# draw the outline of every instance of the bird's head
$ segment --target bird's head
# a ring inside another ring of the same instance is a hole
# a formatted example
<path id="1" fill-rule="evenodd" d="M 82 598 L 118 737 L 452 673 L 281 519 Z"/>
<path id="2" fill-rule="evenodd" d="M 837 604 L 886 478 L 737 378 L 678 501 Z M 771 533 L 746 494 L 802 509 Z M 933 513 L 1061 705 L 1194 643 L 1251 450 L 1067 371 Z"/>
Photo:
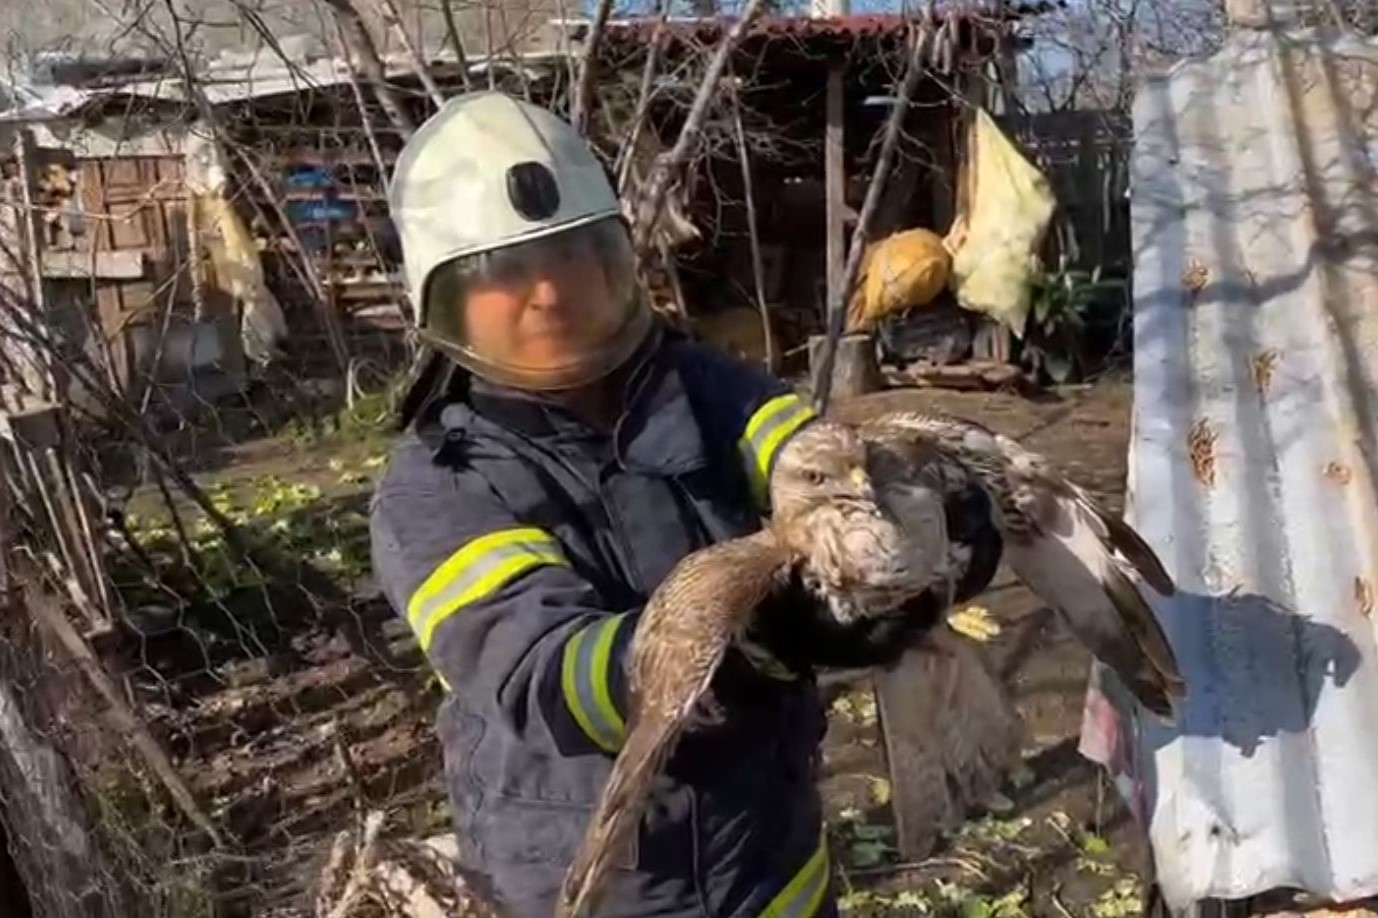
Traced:
<path id="1" fill-rule="evenodd" d="M 821 419 L 810 424 L 793 437 L 781 451 L 771 475 L 771 503 L 776 521 L 795 520 L 820 506 L 853 503 L 874 503 L 875 496 L 867 465 L 867 450 L 865 442 L 852 427 Z"/>

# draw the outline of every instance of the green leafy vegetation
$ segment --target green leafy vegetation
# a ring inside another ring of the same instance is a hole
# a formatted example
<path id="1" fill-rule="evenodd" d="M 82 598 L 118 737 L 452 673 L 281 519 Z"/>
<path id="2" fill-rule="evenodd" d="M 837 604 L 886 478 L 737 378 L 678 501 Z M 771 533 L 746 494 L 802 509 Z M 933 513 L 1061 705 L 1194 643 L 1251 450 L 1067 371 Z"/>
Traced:
<path id="1" fill-rule="evenodd" d="M 339 466 L 339 480 L 354 486 L 353 492 L 329 497 L 320 485 L 265 475 L 243 482 L 221 482 L 205 489 L 213 508 L 233 524 L 259 564 L 246 563 L 234 553 L 219 525 L 202 513 L 181 508 L 177 518 L 165 508 L 146 515 L 131 514 L 126 521 L 137 543 L 138 554 L 121 556 L 112 567 L 112 576 L 126 607 L 171 603 L 182 607 L 221 602 L 248 589 L 261 590 L 274 583 L 298 582 L 303 565 L 329 577 L 345 591 L 369 571 L 369 545 L 366 503 L 358 489 L 372 480 L 366 468 Z"/>
<path id="2" fill-rule="evenodd" d="M 1056 269 L 1042 273 L 1034 278 L 1031 313 L 1023 349 L 1024 360 L 1035 373 L 1044 372 L 1055 384 L 1063 384 L 1079 378 L 1083 372 L 1082 353 L 1088 315 L 1097 303 L 1122 295 L 1126 285 L 1121 280 L 1102 278 L 1100 266 L 1090 271 L 1071 267 L 1064 255 Z"/>

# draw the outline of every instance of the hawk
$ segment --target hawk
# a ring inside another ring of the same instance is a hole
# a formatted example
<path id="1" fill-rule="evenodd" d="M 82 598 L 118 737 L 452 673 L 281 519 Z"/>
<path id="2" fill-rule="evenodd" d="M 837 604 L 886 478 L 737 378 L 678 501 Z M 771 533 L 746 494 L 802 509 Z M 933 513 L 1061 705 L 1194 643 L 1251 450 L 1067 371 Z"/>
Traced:
<path id="1" fill-rule="evenodd" d="M 1168 720 L 1186 688 L 1169 642 L 1134 579 L 1135 574 L 1163 596 L 1174 593 L 1174 583 L 1153 551 L 1131 527 L 1111 514 L 1042 458 L 1001 434 L 956 418 L 895 411 L 855 425 L 821 419 L 804 428 L 783 448 L 770 479 L 771 521 L 759 533 L 707 547 L 684 558 L 647 602 L 632 640 L 628 673 L 631 701 L 627 736 L 564 884 L 560 914 L 576 918 L 591 911 L 609 866 L 639 824 L 654 778 L 661 772 L 680 734 L 713 711 L 710 682 L 730 645 L 751 652 L 748 630 L 756 607 L 796 573 L 841 624 L 903 613 L 909 602 L 931 590 L 950 605 L 971 548 L 948 538 L 944 501 L 974 484 L 986 493 L 992 523 L 1004 541 L 1003 556 L 1015 575 L 1056 613 L 1075 638 L 1116 674 L 1145 707 Z M 947 626 L 939 624 L 916 639 L 935 691 L 949 694 L 952 705 L 931 705 L 947 778 L 971 789 L 977 772 L 993 769 L 1018 752 L 995 678 Z"/>

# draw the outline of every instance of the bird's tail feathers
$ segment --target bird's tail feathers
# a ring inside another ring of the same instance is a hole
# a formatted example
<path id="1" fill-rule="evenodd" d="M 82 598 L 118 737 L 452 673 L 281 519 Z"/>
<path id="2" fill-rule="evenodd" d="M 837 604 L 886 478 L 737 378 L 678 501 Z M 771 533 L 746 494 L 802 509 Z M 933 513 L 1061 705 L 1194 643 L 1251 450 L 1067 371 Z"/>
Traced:
<path id="1" fill-rule="evenodd" d="M 923 850 L 931 850 L 943 832 L 961 824 L 973 809 L 989 801 L 1019 762 L 1024 725 L 995 674 L 985 664 L 977 647 L 945 626 L 930 629 L 919 644 L 907 653 L 901 670 L 894 671 L 905 689 L 906 719 L 913 718 L 912 728 L 922 741 L 905 744 L 898 766 L 917 784 L 929 789 L 922 797 L 908 802 L 907 818 L 913 842 Z"/>
<path id="2" fill-rule="evenodd" d="M 1176 589 L 1175 584 L 1156 553 L 1144 540 L 1135 529 L 1118 517 L 1106 511 L 1086 496 L 1081 494 L 1082 499 L 1105 525 L 1111 546 L 1130 563 L 1150 586 L 1161 595 L 1167 597 L 1174 596 Z"/>
<path id="3" fill-rule="evenodd" d="M 933 671 L 932 682 L 937 688 L 933 724 L 935 739 L 943 754 L 947 781 L 962 808 L 980 802 L 997 790 L 1019 760 L 1022 743 L 1022 722 L 999 679 L 981 657 L 979 649 L 967 639 L 945 627 L 938 627 L 931 632 L 925 643 L 929 645 L 922 657 L 924 665 Z"/>
<path id="4" fill-rule="evenodd" d="M 1102 662 L 1109 664 L 1137 698 L 1156 714 L 1169 719 L 1174 718 L 1174 703 L 1185 696 L 1186 684 L 1167 636 L 1153 611 L 1134 582 L 1120 566 L 1112 562 L 1106 579 L 1105 590 L 1140 653 L 1134 660 L 1121 660 L 1102 657 Z"/>
<path id="5" fill-rule="evenodd" d="M 593 914 L 608 873 L 617 857 L 632 840 L 650 797 L 652 782 L 661 771 L 673 743 L 673 727 L 667 723 L 659 729 L 650 729 L 644 724 L 637 729 L 629 731 L 627 741 L 620 751 L 596 809 L 565 878 L 561 894 L 560 918 L 581 918 Z"/>

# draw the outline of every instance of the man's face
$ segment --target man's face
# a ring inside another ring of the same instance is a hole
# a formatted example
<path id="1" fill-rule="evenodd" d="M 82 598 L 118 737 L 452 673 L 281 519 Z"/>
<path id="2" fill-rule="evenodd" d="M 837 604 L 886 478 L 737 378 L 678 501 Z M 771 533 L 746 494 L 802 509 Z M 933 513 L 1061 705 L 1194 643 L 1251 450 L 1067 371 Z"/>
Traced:
<path id="1" fill-rule="evenodd" d="M 579 362 L 608 339 L 624 316 L 625 305 L 614 292 L 604 264 L 587 234 L 577 232 L 549 237 L 521 254 L 520 260 L 506 265 L 500 252 L 482 280 L 469 284 L 463 295 L 464 326 L 468 345 L 487 360 L 504 366 L 552 369 Z"/>

